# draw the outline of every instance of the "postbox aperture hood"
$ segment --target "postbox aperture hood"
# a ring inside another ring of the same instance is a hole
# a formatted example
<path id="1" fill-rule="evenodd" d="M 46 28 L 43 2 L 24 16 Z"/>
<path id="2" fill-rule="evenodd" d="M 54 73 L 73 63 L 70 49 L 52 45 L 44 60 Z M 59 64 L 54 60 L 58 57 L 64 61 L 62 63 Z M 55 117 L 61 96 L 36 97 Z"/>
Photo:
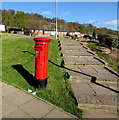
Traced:
<path id="1" fill-rule="evenodd" d="M 51 38 L 43 37 L 34 37 L 34 40 L 37 41 L 46 41 L 50 42 L 52 39 Z"/>

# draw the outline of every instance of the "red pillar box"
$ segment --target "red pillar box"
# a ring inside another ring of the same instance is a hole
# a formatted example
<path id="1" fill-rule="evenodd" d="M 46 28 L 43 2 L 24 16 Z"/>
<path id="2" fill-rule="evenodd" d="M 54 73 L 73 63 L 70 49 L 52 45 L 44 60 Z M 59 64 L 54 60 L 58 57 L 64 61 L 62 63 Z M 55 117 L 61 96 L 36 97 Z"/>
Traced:
<path id="1" fill-rule="evenodd" d="M 36 56 L 35 61 L 36 59 L 35 64 L 35 77 L 37 80 L 39 90 L 40 89 L 41 89 L 45 88 L 47 84 L 48 74 L 48 49 L 49 43 L 52 39 L 44 37 L 35 37 L 34 39 L 36 43 L 35 44 L 34 48 L 36 51 Z"/>

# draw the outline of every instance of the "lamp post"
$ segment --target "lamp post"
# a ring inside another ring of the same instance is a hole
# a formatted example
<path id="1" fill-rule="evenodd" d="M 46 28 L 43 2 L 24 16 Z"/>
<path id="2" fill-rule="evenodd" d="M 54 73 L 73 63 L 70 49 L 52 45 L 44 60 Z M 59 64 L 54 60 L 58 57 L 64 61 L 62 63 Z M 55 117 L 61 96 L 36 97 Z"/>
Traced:
<path id="1" fill-rule="evenodd" d="M 41 29 L 41 20 L 40 22 L 40 31 Z"/>
<path id="2" fill-rule="evenodd" d="M 57 18 L 58 14 L 57 16 L 58 12 L 58 0 L 56 0 L 56 30 L 55 28 L 56 32 L 55 30 L 56 34 L 55 32 L 56 38 L 57 40 Z"/>

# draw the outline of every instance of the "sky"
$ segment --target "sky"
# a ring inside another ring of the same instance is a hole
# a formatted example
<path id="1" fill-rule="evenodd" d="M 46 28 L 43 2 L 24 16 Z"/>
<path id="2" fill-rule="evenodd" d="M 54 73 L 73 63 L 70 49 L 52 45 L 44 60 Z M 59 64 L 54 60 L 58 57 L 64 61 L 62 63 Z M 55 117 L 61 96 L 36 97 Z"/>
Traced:
<path id="1" fill-rule="evenodd" d="M 117 30 L 117 2 L 58 2 L 58 8 L 57 6 L 58 13 L 58 17 L 59 19 L 63 19 L 67 22 L 77 22 L 81 24 L 83 24 L 90 23 L 97 27 L 106 27 L 110 29 Z M 37 13 L 44 16 L 44 17 L 51 18 L 55 17 L 56 7 L 56 3 L 54 2 L 2 2 L 2 9 L 13 9 L 16 11 L 23 11 L 29 13 Z"/>

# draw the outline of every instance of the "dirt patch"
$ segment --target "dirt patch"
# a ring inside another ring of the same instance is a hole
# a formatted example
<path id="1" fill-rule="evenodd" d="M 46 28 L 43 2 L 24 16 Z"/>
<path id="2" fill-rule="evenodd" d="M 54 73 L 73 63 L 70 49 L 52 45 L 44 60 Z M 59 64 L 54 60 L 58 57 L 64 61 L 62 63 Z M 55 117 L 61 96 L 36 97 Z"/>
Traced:
<path id="1" fill-rule="evenodd" d="M 119 63 L 119 56 L 118 58 L 119 48 L 118 50 L 117 48 L 113 50 L 109 56 L 110 56 L 110 60 L 116 62 L 118 65 Z"/>

